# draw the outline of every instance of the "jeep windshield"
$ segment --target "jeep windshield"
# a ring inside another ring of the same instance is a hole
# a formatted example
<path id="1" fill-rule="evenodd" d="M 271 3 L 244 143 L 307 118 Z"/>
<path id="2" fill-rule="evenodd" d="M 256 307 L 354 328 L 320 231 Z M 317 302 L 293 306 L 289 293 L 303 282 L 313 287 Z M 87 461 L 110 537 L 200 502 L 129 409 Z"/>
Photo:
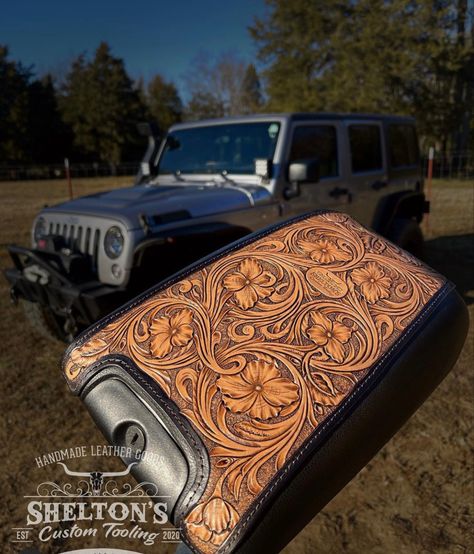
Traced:
<path id="1" fill-rule="evenodd" d="M 280 122 L 267 121 L 250 123 L 234 123 L 192 127 L 187 129 L 178 129 L 169 134 L 166 139 L 166 144 L 159 161 L 157 171 L 157 175 L 175 174 L 243 174 L 250 175 L 255 173 L 254 159 L 273 159 L 280 128 Z"/>

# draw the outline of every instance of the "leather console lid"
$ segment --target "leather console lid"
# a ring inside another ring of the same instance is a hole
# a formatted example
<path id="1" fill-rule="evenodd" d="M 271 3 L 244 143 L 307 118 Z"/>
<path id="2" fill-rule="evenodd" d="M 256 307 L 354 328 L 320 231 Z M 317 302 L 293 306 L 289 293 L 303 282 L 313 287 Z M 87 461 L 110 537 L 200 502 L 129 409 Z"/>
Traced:
<path id="1" fill-rule="evenodd" d="M 450 283 L 424 264 L 345 215 L 334 212 L 321 212 L 301 217 L 250 236 L 187 269 L 139 297 L 87 331 L 69 348 L 64 361 L 64 373 L 71 389 L 85 398 L 105 374 L 124 375 L 129 385 L 155 412 L 187 461 L 190 475 L 172 511 L 174 524 L 181 527 L 186 542 L 195 552 L 270 551 L 280 549 L 374 454 L 433 389 L 454 364 L 468 329 L 465 307 Z M 107 407 L 96 404 L 93 413 L 96 421 Z"/>

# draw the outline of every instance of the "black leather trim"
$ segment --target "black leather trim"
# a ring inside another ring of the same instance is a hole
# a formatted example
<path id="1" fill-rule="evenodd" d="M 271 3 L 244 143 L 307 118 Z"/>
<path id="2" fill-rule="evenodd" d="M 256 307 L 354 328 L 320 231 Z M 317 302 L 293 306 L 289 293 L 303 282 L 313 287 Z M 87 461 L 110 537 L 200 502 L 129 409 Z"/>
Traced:
<path id="1" fill-rule="evenodd" d="M 355 406 L 345 410 L 304 462 L 295 467 L 284 486 L 276 487 L 275 492 L 248 519 L 244 517 L 219 552 L 255 553 L 262 552 L 269 554 L 280 551 L 367 463 L 397 431 L 438 385 L 454 365 L 466 338 L 468 326 L 468 314 L 465 304 L 457 292 L 447 285 L 431 312 L 397 351 L 397 355 L 393 356 L 378 382 L 361 397 Z"/>
<path id="2" fill-rule="evenodd" d="M 199 500 L 206 487 L 209 476 L 209 458 L 205 447 L 201 439 L 187 419 L 180 413 L 178 407 L 165 394 L 153 379 L 136 367 L 133 361 L 124 356 L 119 355 L 103 357 L 98 364 L 94 364 L 94 371 L 89 373 L 87 382 L 80 394 L 82 401 L 98 383 L 105 379 L 115 376 L 130 386 L 136 393 L 140 397 L 150 404 L 160 417 L 166 424 L 167 431 L 185 456 L 188 465 L 189 473 L 188 480 L 177 501 L 173 511 L 173 523 L 178 527 L 185 514 L 189 512 Z"/>

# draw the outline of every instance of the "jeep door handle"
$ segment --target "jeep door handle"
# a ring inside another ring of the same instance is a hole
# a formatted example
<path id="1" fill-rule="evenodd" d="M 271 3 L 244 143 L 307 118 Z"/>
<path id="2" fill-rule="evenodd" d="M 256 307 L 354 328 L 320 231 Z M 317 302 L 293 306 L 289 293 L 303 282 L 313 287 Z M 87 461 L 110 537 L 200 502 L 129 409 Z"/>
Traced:
<path id="1" fill-rule="evenodd" d="M 346 195 L 350 197 L 350 193 L 348 189 L 346 188 L 341 188 L 336 186 L 336 187 L 332 189 L 329 193 L 329 197 L 330 196 L 334 198 L 338 198 L 340 196 Z"/>
<path id="2" fill-rule="evenodd" d="M 385 187 L 388 185 L 387 181 L 382 181 L 378 180 L 371 184 L 372 189 L 376 190 L 380 190 L 380 189 Z"/>

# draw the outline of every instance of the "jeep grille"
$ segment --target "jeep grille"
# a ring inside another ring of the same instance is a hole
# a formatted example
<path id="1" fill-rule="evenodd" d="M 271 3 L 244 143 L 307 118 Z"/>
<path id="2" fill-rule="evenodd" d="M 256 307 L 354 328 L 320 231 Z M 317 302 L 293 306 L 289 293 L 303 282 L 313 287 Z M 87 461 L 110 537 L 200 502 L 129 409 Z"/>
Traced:
<path id="1" fill-rule="evenodd" d="M 98 228 L 93 228 L 89 226 L 85 227 L 81 225 L 67 224 L 66 223 L 62 224 L 58 222 L 49 222 L 49 234 L 54 235 L 62 236 L 69 247 L 86 255 L 90 255 L 93 261 L 94 267 L 97 267 L 97 263 L 101 233 Z"/>

